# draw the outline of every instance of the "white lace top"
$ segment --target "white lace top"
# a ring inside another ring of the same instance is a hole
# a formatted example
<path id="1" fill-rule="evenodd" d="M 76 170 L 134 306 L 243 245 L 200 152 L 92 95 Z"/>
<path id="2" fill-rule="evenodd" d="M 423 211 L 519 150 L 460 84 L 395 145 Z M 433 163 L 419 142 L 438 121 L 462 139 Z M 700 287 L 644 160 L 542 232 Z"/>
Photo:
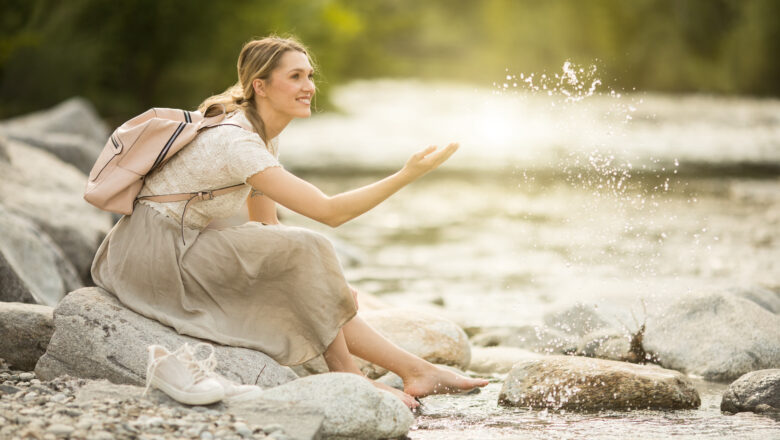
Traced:
<path id="1" fill-rule="evenodd" d="M 142 189 L 139 195 L 158 195 L 191 192 L 221 188 L 239 183 L 246 183 L 246 179 L 268 167 L 281 166 L 278 160 L 278 138 L 271 140 L 273 154 L 269 152 L 259 135 L 235 126 L 221 126 L 206 130 L 195 137 L 191 143 L 181 150 L 164 165 L 147 176 Z M 183 225 L 193 228 L 202 229 L 214 219 L 231 217 L 241 208 L 251 188 L 247 187 L 204 201 L 194 200 L 189 203 Z M 180 222 L 186 201 L 163 203 L 142 200 L 138 202 L 148 205 L 159 212 Z M 242 111 L 236 111 L 222 122 L 240 121 L 243 126 L 252 127 Z"/>

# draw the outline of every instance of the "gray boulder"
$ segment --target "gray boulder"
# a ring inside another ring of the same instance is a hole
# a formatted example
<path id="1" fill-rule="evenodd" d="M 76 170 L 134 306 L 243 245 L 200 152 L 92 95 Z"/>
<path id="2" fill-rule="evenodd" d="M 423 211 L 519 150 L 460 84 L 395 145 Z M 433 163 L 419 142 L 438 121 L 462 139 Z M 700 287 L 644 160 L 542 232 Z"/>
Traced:
<path id="1" fill-rule="evenodd" d="M 691 381 L 681 373 L 652 366 L 645 366 L 613 361 L 573 356 L 550 356 L 543 359 L 523 361 L 515 366 L 507 377 L 499 395 L 499 405 L 530 408 L 588 412 L 604 410 L 658 409 L 691 409 L 700 407 L 700 398 Z"/>
<path id="2" fill-rule="evenodd" d="M 544 322 L 547 326 L 560 331 L 565 334 L 580 337 L 597 330 L 610 327 L 610 323 L 606 321 L 594 306 L 581 303 L 577 303 L 556 312 L 549 313 L 544 316 Z"/>
<path id="3" fill-rule="evenodd" d="M 689 294 L 671 304 L 659 314 L 649 316 L 643 342 L 645 350 L 654 353 L 658 362 L 665 367 L 702 376 L 706 379 L 716 381 L 731 381 L 753 370 L 780 368 L 780 317 L 751 301 L 727 293 Z"/>
<path id="4" fill-rule="evenodd" d="M 174 329 L 142 316 L 124 307 L 115 296 L 97 287 L 79 289 L 67 295 L 54 310 L 54 332 L 46 352 L 37 363 L 35 371 L 41 380 L 49 380 L 64 374 L 82 378 L 100 379 L 105 378 L 115 383 L 139 385 L 145 384 L 148 345 L 159 344 L 173 350 L 188 342 L 192 344 L 204 341 L 191 337 L 178 334 Z M 270 387 L 285 383 L 297 377 L 288 367 L 283 367 L 263 353 L 245 348 L 221 346 L 213 343 L 218 364 L 216 371 L 226 377 L 238 382 Z"/>
<path id="5" fill-rule="evenodd" d="M 597 330 L 586 335 L 581 338 L 577 350 L 577 355 L 582 356 L 619 361 L 628 361 L 631 357 L 631 341 L 632 335 L 609 328 Z"/>
<path id="6" fill-rule="evenodd" d="M 309 376 L 265 391 L 259 396 L 264 400 L 312 407 L 324 413 L 325 417 L 322 427 L 322 434 L 326 437 L 353 438 L 393 438 L 406 435 L 414 420 L 411 411 L 397 398 L 388 392 L 377 389 L 364 378 L 350 373 L 327 373 Z"/>
<path id="7" fill-rule="evenodd" d="M 53 321 L 53 308 L 48 306 L 31 304 L 0 302 L 0 332 L 3 336 L 0 340 L 0 358 L 4 359 L 11 367 L 20 370 L 29 371 L 33 369 L 38 360 L 45 352 L 54 330 Z"/>
<path id="8" fill-rule="evenodd" d="M 730 385 L 728 390 L 723 394 L 720 410 L 733 413 L 752 411 L 753 412 L 765 412 L 769 411 L 780 412 L 780 369 L 769 369 L 750 372 L 742 376 Z"/>
<path id="9" fill-rule="evenodd" d="M 497 346 L 519 348 L 546 354 L 568 354 L 576 352 L 577 346 L 577 338 L 548 327 L 525 325 L 514 327 L 492 327 L 480 329 L 470 341 L 474 346 L 490 347 Z"/>
<path id="10" fill-rule="evenodd" d="M 109 129 L 98 116 L 91 104 L 83 98 L 76 98 L 69 99 L 50 109 L 7 120 L 0 123 L 0 132 L 9 138 L 47 151 L 58 157 L 63 161 L 74 165 L 87 175 L 109 135 Z"/>
<path id="11" fill-rule="evenodd" d="M 780 292 L 776 292 L 759 286 L 751 286 L 749 287 L 734 287 L 728 290 L 728 292 L 736 296 L 744 298 L 752 301 L 763 308 L 775 314 L 780 314 Z"/>
<path id="12" fill-rule="evenodd" d="M 28 218 L 53 239 L 75 267 L 80 278 L 86 284 L 91 283 L 90 268 L 96 250 L 105 235 L 113 225 L 112 214 L 97 209 L 83 200 L 86 176 L 74 167 L 61 161 L 47 152 L 10 140 L 6 147 L 11 161 L 0 161 L 0 203 L 15 214 Z"/>
<path id="13" fill-rule="evenodd" d="M 69 291 L 83 287 L 74 267 L 54 241 L 32 222 L 7 210 L 0 203 L 0 278 L 0 301 L 29 303 L 53 306 Z"/>

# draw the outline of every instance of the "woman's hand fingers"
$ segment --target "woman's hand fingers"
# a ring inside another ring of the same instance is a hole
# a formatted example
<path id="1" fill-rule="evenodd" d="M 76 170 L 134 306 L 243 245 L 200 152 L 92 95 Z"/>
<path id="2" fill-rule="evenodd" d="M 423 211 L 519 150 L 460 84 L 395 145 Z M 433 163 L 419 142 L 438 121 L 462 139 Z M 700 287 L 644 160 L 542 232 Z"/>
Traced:
<path id="1" fill-rule="evenodd" d="M 455 153 L 459 147 L 459 143 L 450 143 L 447 147 L 440 149 L 435 146 L 430 146 L 412 155 L 412 156 L 407 163 L 407 167 L 418 177 L 436 168 L 440 165 Z"/>

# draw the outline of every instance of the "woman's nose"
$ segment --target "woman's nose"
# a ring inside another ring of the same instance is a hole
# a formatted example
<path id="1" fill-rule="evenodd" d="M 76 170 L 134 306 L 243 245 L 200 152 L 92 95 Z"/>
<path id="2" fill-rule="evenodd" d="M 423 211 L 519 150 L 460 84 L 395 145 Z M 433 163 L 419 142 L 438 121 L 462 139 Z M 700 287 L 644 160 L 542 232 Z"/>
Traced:
<path id="1" fill-rule="evenodd" d="M 310 92 L 314 92 L 316 88 L 315 84 L 312 79 L 307 79 L 304 83 L 303 87 L 304 91 Z"/>

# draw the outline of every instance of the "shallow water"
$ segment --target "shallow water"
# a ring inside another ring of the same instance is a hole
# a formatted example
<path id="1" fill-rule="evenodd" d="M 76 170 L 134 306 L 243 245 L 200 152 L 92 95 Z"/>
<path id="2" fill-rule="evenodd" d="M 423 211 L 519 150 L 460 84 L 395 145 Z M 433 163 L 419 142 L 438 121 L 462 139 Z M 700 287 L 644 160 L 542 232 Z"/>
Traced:
<path id="1" fill-rule="evenodd" d="M 501 387 L 499 383 L 490 384 L 480 394 L 459 396 L 437 396 L 426 398 L 423 409 L 409 435 L 413 439 L 552 439 L 639 438 L 695 438 L 699 439 L 748 438 L 765 439 L 776 438 L 780 425 L 780 420 L 749 413 L 741 413 L 731 416 L 722 415 L 720 411 L 720 397 L 727 386 L 698 381 L 696 385 L 702 399 L 702 404 L 699 410 L 673 411 L 653 411 L 645 410 L 625 412 L 606 411 L 584 414 L 544 412 L 502 407 L 495 404 Z"/>
<path id="2" fill-rule="evenodd" d="M 336 92 L 345 114 L 320 116 L 294 124 L 282 140 L 282 162 L 330 194 L 368 183 L 397 169 L 418 146 L 460 139 L 462 148 L 445 167 L 413 184 L 372 211 L 334 230 L 284 210 L 282 222 L 324 231 L 354 258 L 345 268 L 348 279 L 359 289 L 376 294 L 392 305 L 431 310 L 466 327 L 539 324 L 544 314 L 577 302 L 593 304 L 616 326 L 636 330 L 648 313 L 691 291 L 760 285 L 780 292 L 780 105 L 779 101 L 643 95 L 615 97 L 608 94 L 565 105 L 538 95 L 503 96 L 459 86 L 414 83 L 380 82 L 355 84 Z M 727 385 L 696 381 L 703 402 L 699 410 L 666 412 L 658 411 L 606 412 L 595 414 L 558 414 L 502 408 L 496 405 L 500 383 L 492 383 L 481 394 L 425 398 L 425 408 L 409 437 L 416 439 L 463 438 L 779 438 L 780 421 L 750 413 L 729 416 L 719 413 L 720 398 Z"/>

